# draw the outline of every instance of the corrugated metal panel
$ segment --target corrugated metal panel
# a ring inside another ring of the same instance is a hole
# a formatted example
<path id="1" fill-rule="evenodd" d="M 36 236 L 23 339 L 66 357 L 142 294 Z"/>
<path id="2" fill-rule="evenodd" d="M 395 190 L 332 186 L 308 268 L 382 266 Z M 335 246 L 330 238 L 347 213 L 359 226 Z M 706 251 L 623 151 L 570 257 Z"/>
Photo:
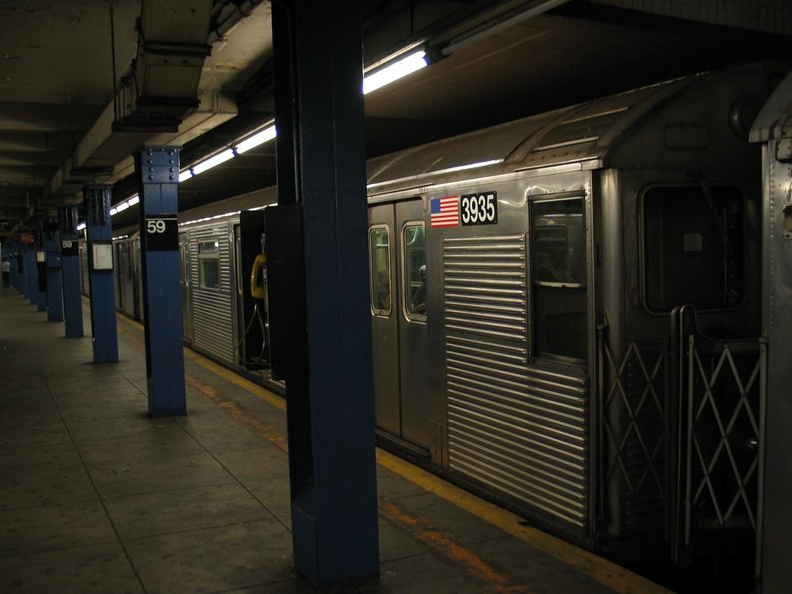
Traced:
<path id="1" fill-rule="evenodd" d="M 193 347 L 211 354 L 225 362 L 234 364 L 232 294 L 232 284 L 230 264 L 232 260 L 230 253 L 229 229 L 227 225 L 190 230 L 189 248 L 192 256 L 190 262 L 192 283 L 192 311 L 194 328 Z M 209 240 L 217 241 L 219 245 L 220 272 L 218 289 L 203 288 L 198 285 L 200 260 L 198 256 L 198 243 Z"/>
<path id="2" fill-rule="evenodd" d="M 446 367 L 448 402 L 448 456 L 451 469 L 485 484 L 549 516 L 583 527 L 588 524 L 588 409 L 585 382 L 578 378 L 527 366 L 528 334 L 526 243 L 523 235 L 468 239 L 445 239 L 444 244 L 444 295 L 446 314 Z"/>
<path id="3" fill-rule="evenodd" d="M 515 340 L 525 343 L 527 339 L 526 308 L 526 259 L 525 240 L 523 234 L 514 236 L 461 239 L 446 239 L 444 243 L 444 272 L 445 320 L 447 332 L 459 332 L 482 336 Z"/>

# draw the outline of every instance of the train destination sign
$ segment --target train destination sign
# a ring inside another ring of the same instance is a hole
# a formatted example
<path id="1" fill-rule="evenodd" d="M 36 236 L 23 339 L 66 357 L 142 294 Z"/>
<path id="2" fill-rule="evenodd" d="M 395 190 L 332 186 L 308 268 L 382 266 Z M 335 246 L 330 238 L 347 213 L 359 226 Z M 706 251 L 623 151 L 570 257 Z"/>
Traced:
<path id="1" fill-rule="evenodd" d="M 430 198 L 430 226 L 435 227 L 441 227 L 483 225 L 498 224 L 497 191 L 434 198 Z"/>
<path id="2" fill-rule="evenodd" d="M 178 250 L 178 220 L 176 216 L 170 215 L 154 216 L 146 217 L 145 222 L 146 249 L 152 251 L 174 251 Z"/>

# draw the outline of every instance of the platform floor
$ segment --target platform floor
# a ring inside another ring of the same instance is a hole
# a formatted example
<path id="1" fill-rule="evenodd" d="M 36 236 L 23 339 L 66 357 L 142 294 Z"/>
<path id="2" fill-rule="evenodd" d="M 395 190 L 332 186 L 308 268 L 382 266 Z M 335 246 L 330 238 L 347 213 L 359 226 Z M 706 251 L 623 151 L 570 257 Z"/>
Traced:
<path id="1" fill-rule="evenodd" d="M 520 524 L 520 519 L 386 453 L 378 451 L 378 491 L 381 568 L 380 577 L 316 590 L 293 568 L 284 407 L 282 399 L 185 349 L 188 415 L 180 418 L 150 418 L 147 413 L 145 360 L 141 327 L 123 317 L 118 318 L 120 362 L 94 365 L 89 320 L 85 318 L 85 338 L 66 338 L 63 322 L 46 322 L 47 316 L 13 289 L 0 290 L 0 593 L 295 593 L 299 592 L 420 593 L 542 592 L 547 593 L 665 592 L 656 585 L 591 554 Z"/>

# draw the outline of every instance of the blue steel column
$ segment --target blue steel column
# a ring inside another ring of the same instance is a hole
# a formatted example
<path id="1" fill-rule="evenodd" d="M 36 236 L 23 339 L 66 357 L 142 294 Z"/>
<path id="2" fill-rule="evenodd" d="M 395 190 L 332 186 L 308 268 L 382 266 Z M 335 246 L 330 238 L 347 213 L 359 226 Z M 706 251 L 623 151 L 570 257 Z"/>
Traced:
<path id="1" fill-rule="evenodd" d="M 63 297 L 65 332 L 65 337 L 80 337 L 84 336 L 81 294 L 80 262 L 78 245 L 79 235 L 77 228 L 77 206 L 59 207 L 59 223 L 61 246 L 61 270 L 63 289 Z"/>
<path id="2" fill-rule="evenodd" d="M 87 211 L 87 242 L 94 363 L 118 362 L 118 346 L 116 320 L 113 266 L 112 259 L 112 237 L 111 218 L 109 214 L 112 190 L 110 185 L 85 186 L 84 193 Z"/>
<path id="3" fill-rule="evenodd" d="M 173 416 L 186 414 L 186 391 L 184 373 L 182 318 L 182 299 L 180 281 L 180 262 L 178 248 L 178 203 L 179 147 L 169 146 L 146 147 L 135 156 L 135 166 L 138 183 L 143 284 L 143 297 L 149 414 L 153 416 Z"/>
<path id="4" fill-rule="evenodd" d="M 44 228 L 45 265 L 47 306 L 47 321 L 63 321 L 63 288 L 61 274 L 61 251 L 58 222 L 53 219 L 46 222 Z"/>
<path id="5" fill-rule="evenodd" d="M 36 288 L 36 298 L 37 310 L 44 313 L 47 309 L 47 294 L 46 281 L 47 283 L 46 268 L 45 233 L 42 223 L 36 231 L 35 252 Z"/>
<path id="6" fill-rule="evenodd" d="M 294 559 L 297 569 L 316 585 L 378 575 L 379 565 L 371 337 L 367 281 L 367 216 L 362 84 L 361 16 L 359 3 L 346 0 L 274 0 L 272 4 L 276 94 L 277 156 L 279 206 L 265 210 L 269 286 L 275 298 L 270 304 L 277 335 L 272 337 L 273 365 L 276 357 L 286 382 Z M 294 262 L 295 254 L 303 254 L 303 262 Z"/>
<path id="7" fill-rule="evenodd" d="M 37 304 L 37 275 L 35 261 L 35 245 L 31 236 L 30 241 L 22 244 L 24 248 L 21 259 L 23 270 L 23 276 L 22 280 L 23 288 L 23 295 L 28 299 L 30 304 Z"/>

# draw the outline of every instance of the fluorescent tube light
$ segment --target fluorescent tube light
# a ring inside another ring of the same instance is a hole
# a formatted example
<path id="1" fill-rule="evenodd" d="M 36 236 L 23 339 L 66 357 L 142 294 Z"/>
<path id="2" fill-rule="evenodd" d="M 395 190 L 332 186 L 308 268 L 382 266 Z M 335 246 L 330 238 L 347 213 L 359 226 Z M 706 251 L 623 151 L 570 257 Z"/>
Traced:
<path id="1" fill-rule="evenodd" d="M 118 214 L 119 213 L 129 208 L 130 204 L 129 206 L 128 200 L 124 202 L 120 203 L 116 206 L 116 210 Z"/>
<path id="2" fill-rule="evenodd" d="M 192 167 L 193 174 L 197 175 L 230 159 L 234 157 L 234 152 L 231 148 L 226 150 Z"/>
<path id="3" fill-rule="evenodd" d="M 178 180 L 180 183 L 192 177 L 193 177 L 193 173 L 190 169 L 186 169 L 180 173 Z"/>
<path id="4" fill-rule="evenodd" d="M 363 93 L 367 94 L 414 72 L 428 65 L 425 51 L 419 50 L 379 70 L 368 76 L 364 76 L 363 87 Z"/>
<path id="5" fill-rule="evenodd" d="M 272 125 L 242 141 L 234 147 L 237 154 L 241 154 L 266 142 L 276 137 L 276 129 L 274 125 Z"/>
<path id="6" fill-rule="evenodd" d="M 134 195 L 127 201 L 129 205 L 130 206 L 134 206 L 138 204 L 140 200 L 139 195 Z"/>

